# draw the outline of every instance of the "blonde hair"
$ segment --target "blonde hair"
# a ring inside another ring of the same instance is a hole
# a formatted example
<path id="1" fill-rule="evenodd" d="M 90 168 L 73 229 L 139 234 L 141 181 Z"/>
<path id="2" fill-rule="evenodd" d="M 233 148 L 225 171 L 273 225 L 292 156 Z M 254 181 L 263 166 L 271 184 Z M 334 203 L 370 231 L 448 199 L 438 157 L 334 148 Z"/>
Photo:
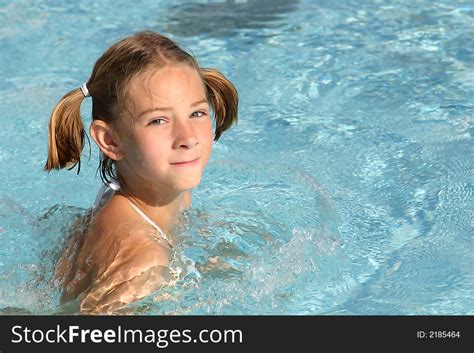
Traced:
<path id="1" fill-rule="evenodd" d="M 92 98 L 92 120 L 98 119 L 110 123 L 114 122 L 118 117 L 125 104 L 127 85 L 131 79 L 145 70 L 154 69 L 159 69 L 167 65 L 180 64 L 186 64 L 196 69 L 202 79 L 206 89 L 207 98 L 214 113 L 215 123 L 214 141 L 218 140 L 224 131 L 230 128 L 238 120 L 238 93 L 234 85 L 218 70 L 210 68 L 200 68 L 195 58 L 170 39 L 158 33 L 150 31 L 144 31 L 124 39 L 111 46 L 95 63 L 91 76 L 86 84 Z M 79 87 L 63 96 L 52 112 L 49 125 L 48 158 L 43 170 L 61 169 L 67 167 L 72 170 L 77 164 L 79 174 L 81 161 L 80 156 L 84 146 L 84 137 L 87 137 L 80 114 L 80 107 L 85 95 Z M 105 182 L 117 177 L 115 172 L 114 161 L 102 154 L 99 167 L 101 179 Z"/>

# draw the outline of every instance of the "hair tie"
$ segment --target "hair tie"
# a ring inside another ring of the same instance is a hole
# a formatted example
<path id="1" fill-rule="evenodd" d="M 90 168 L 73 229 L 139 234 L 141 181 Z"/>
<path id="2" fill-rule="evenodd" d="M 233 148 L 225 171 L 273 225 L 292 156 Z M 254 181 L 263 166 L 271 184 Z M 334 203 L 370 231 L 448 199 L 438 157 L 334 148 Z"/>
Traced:
<path id="1" fill-rule="evenodd" d="M 86 83 L 83 83 L 80 87 L 81 90 L 84 96 L 85 97 L 89 97 L 91 96 L 88 89 L 86 85 Z"/>

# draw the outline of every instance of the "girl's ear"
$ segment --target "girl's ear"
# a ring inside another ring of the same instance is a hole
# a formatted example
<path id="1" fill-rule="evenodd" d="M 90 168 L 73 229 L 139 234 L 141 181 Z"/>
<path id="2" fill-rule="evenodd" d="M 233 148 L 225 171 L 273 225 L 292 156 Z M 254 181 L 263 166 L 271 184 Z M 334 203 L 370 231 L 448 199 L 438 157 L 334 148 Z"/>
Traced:
<path id="1" fill-rule="evenodd" d="M 119 146 L 118 139 L 117 135 L 115 131 L 110 125 L 103 121 L 98 119 L 92 121 L 89 131 L 91 136 L 102 152 L 109 158 L 116 161 L 123 159 L 123 154 Z"/>

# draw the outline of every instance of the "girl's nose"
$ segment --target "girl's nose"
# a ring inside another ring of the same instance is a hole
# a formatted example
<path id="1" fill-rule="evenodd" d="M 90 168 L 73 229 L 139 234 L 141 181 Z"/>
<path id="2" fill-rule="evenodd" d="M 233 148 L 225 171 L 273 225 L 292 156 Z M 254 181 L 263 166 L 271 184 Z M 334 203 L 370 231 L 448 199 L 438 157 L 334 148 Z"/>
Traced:
<path id="1" fill-rule="evenodd" d="M 175 136 L 174 148 L 188 148 L 188 149 L 192 148 L 199 143 L 193 127 L 191 122 L 182 122 L 176 124 L 175 129 L 176 129 Z"/>

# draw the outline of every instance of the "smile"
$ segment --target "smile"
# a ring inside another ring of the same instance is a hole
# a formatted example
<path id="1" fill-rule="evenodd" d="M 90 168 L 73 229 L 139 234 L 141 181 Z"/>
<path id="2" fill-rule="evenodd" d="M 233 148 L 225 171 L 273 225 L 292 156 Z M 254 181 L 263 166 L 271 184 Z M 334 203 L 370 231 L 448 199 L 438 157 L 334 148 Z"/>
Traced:
<path id="1" fill-rule="evenodd" d="M 190 166 L 197 165 L 199 158 L 189 161 L 185 162 L 171 163 L 171 165 L 178 166 Z"/>

